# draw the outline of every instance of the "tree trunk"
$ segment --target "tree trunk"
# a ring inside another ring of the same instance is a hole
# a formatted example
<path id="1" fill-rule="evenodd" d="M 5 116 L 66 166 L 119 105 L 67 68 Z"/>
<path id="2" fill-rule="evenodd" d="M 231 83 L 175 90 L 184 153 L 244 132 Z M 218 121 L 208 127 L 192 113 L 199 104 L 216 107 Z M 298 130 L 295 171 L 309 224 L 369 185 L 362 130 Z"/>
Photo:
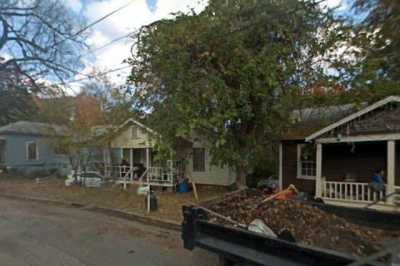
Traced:
<path id="1" fill-rule="evenodd" d="M 247 188 L 247 182 L 248 168 L 244 165 L 240 165 L 238 166 L 237 167 L 237 174 L 236 172 L 237 177 L 236 182 L 237 186 L 239 189 L 243 188 Z"/>

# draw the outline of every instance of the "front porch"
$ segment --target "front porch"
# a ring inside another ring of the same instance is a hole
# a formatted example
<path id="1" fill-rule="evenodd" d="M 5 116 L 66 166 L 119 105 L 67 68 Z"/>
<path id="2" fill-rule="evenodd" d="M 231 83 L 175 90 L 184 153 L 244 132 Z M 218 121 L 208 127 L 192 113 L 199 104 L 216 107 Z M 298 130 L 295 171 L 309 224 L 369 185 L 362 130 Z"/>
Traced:
<path id="1" fill-rule="evenodd" d="M 122 184 L 125 190 L 128 184 L 133 185 L 144 185 L 167 187 L 173 187 L 180 172 L 179 163 L 171 160 L 169 160 L 162 162 L 160 161 L 156 162 L 154 158 L 155 157 L 155 153 L 151 147 L 145 148 L 120 148 L 120 162 L 113 164 L 109 163 L 104 163 L 104 174 L 106 178 L 115 179 L 117 184 Z"/>
<path id="2" fill-rule="evenodd" d="M 385 211 L 400 211 L 400 194 L 399 158 L 398 154 L 399 148 L 399 141 L 394 139 L 385 140 L 384 138 L 381 140 L 374 138 L 369 139 L 353 137 L 350 141 L 343 139 L 338 139 L 329 141 L 322 139 L 317 140 L 316 149 L 316 198 L 321 198 L 325 203 L 330 204 L 348 207 L 370 208 Z M 385 184 L 385 192 L 381 191 L 378 192 L 374 191 L 370 184 L 373 174 L 379 169 L 383 169 L 387 175 L 384 176 Z"/>

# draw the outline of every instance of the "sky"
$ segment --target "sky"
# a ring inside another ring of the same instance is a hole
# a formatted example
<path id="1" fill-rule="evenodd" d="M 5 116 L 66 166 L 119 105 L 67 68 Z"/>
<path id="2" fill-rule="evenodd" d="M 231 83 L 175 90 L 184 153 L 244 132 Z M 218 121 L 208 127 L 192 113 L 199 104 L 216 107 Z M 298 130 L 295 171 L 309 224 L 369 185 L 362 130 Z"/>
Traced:
<path id="1" fill-rule="evenodd" d="M 163 18 L 173 17 L 170 14 L 178 11 L 187 12 L 193 7 L 197 13 L 205 8 L 206 2 L 202 0 L 117 0 L 105 0 L 101 1 L 95 0 L 65 0 L 68 7 L 78 14 L 86 17 L 88 23 L 94 21 L 108 13 L 130 2 L 133 2 L 127 7 L 98 24 L 92 27 L 87 41 L 91 50 L 96 50 L 92 53 L 90 53 L 82 59 L 85 67 L 80 73 L 87 74 L 91 74 L 94 68 L 101 72 L 122 67 L 126 65 L 121 62 L 130 56 L 133 40 L 129 38 L 125 38 L 112 44 L 102 49 L 98 49 L 117 38 L 128 34 L 138 29 L 142 26 Z M 129 69 L 125 69 L 108 75 L 112 81 L 118 84 L 124 83 L 128 74 Z M 77 75 L 71 79 L 79 79 L 86 76 L 81 75 Z M 73 84 L 75 88 L 79 87 L 79 84 Z"/>
<path id="2" fill-rule="evenodd" d="M 193 7 L 197 13 L 203 10 L 207 3 L 207 0 L 101 0 L 64 0 L 67 6 L 80 15 L 85 17 L 89 23 L 126 4 L 131 3 L 129 6 L 92 27 L 89 35 L 88 42 L 90 49 L 95 51 L 87 55 L 82 59 L 85 67 L 80 73 L 91 74 L 94 68 L 101 72 L 125 66 L 122 61 L 131 55 L 131 48 L 133 40 L 129 38 L 125 38 L 112 44 L 102 49 L 98 49 L 118 37 L 126 35 L 138 29 L 142 26 L 163 18 L 171 17 L 171 13 L 180 11 L 187 12 Z M 324 4 L 328 7 L 337 7 L 337 13 L 345 13 L 349 11 L 349 0 L 326 0 Z M 125 82 L 129 69 L 125 69 L 108 75 L 111 80 L 117 84 L 122 84 Z M 72 79 L 77 79 L 86 77 L 82 75 L 77 75 Z M 73 84 L 74 90 L 79 90 L 79 84 Z"/>

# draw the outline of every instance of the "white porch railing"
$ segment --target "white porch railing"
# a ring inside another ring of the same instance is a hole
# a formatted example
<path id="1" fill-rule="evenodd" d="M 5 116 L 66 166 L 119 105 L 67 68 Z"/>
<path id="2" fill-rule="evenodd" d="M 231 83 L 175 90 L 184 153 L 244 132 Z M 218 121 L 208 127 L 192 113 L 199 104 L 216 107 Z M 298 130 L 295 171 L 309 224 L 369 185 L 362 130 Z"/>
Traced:
<path id="1" fill-rule="evenodd" d="M 326 181 L 322 181 L 322 196 L 324 199 L 335 200 L 347 201 L 352 202 L 362 202 L 367 203 L 375 201 L 379 198 L 384 198 L 384 191 L 376 192 L 370 187 L 368 183 L 346 182 Z"/>
<path id="2" fill-rule="evenodd" d="M 155 184 L 169 186 L 173 186 L 174 182 L 174 171 L 171 167 L 171 169 L 167 169 L 163 167 L 149 167 L 149 168 L 147 172 L 147 182 L 151 184 Z"/>
<path id="3" fill-rule="evenodd" d="M 107 177 L 120 178 L 124 178 L 129 172 L 129 175 L 131 171 L 131 167 L 129 166 L 110 165 L 105 165 L 104 170 L 104 176 Z M 134 176 L 135 179 L 139 178 L 140 177 Z M 135 170 L 134 168 L 133 170 Z M 130 179 L 130 176 L 129 177 Z"/>
<path id="4" fill-rule="evenodd" d="M 140 175 L 142 176 L 137 176 L 136 172 L 137 168 L 135 167 L 130 168 L 129 166 L 109 166 L 106 170 L 111 177 L 117 178 L 116 183 L 118 184 L 122 184 L 126 190 L 127 184 L 134 184 L 156 186 L 169 187 L 173 187 L 175 184 L 175 177 L 177 174 L 177 170 L 175 166 L 173 161 L 168 161 L 166 167 L 162 167 L 154 166 L 148 168 Z"/>

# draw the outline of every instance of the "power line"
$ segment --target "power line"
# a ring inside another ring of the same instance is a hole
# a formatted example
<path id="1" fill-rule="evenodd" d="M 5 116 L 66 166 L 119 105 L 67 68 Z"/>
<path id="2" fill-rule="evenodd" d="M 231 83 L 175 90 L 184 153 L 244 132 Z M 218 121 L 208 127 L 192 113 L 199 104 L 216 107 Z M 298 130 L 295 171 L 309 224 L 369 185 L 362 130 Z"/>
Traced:
<path id="1" fill-rule="evenodd" d="M 77 73 L 81 75 L 85 75 L 86 77 L 73 80 L 66 82 L 60 82 L 53 85 L 65 85 L 78 82 L 81 81 L 93 78 L 100 77 L 106 75 L 110 73 L 116 72 L 125 69 L 130 68 L 130 66 L 126 66 L 114 69 L 113 69 L 100 73 L 92 75 L 89 74 Z"/>
<path id="2" fill-rule="evenodd" d="M 101 22 L 111 16 L 120 11 L 124 9 L 137 0 L 131 0 L 126 4 L 110 12 L 96 20 L 79 30 L 71 36 L 63 39 L 58 42 L 57 42 L 53 45 L 57 45 L 73 37 L 75 37 L 81 34 L 85 31 L 97 24 Z"/>
<path id="3" fill-rule="evenodd" d="M 131 36 L 134 32 L 133 30 L 133 32 L 129 32 L 129 33 L 122 36 L 116 38 L 101 46 L 88 51 L 88 52 L 80 56 L 83 57 L 84 57 L 99 50 L 106 48 L 106 47 L 115 43 Z"/>
<path id="4" fill-rule="evenodd" d="M 87 75 L 87 77 L 73 80 L 66 82 L 62 82 L 54 84 L 55 85 L 61 85 L 66 87 L 67 88 L 71 89 L 74 94 L 76 95 L 77 93 L 75 89 L 71 86 L 64 86 L 73 83 L 74 83 L 92 78 L 103 76 L 107 74 L 119 71 L 131 67 L 129 66 L 125 66 L 118 68 L 109 70 L 95 75 Z"/>
<path id="5" fill-rule="evenodd" d="M 126 4 L 105 15 L 102 17 L 91 23 L 74 34 L 76 36 L 80 34 L 88 29 L 93 26 L 99 23 L 105 19 L 109 17 L 123 9 L 124 9 L 130 5 L 137 0 L 131 0 Z"/>

